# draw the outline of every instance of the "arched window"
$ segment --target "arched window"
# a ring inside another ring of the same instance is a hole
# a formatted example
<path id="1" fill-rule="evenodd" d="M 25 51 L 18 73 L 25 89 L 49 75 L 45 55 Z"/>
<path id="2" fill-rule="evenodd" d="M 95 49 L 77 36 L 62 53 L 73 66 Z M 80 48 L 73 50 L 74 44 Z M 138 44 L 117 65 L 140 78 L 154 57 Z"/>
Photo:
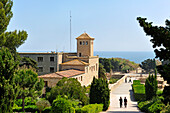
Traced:
<path id="1" fill-rule="evenodd" d="M 80 45 L 82 45 L 82 41 L 80 41 Z"/>
<path id="2" fill-rule="evenodd" d="M 83 45 L 85 45 L 85 41 L 83 41 Z"/>
<path id="3" fill-rule="evenodd" d="M 88 41 L 86 41 L 86 45 L 88 45 Z"/>

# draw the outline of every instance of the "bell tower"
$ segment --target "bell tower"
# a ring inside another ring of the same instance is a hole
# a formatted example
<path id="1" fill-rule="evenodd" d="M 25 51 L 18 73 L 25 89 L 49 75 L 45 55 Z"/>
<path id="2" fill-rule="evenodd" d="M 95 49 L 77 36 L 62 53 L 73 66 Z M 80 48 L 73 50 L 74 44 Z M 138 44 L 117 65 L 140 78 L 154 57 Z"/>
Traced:
<path id="1" fill-rule="evenodd" d="M 93 56 L 93 42 L 94 38 L 90 37 L 87 33 L 85 33 L 81 34 L 79 37 L 75 38 L 77 39 L 77 55 L 78 57 Z"/>

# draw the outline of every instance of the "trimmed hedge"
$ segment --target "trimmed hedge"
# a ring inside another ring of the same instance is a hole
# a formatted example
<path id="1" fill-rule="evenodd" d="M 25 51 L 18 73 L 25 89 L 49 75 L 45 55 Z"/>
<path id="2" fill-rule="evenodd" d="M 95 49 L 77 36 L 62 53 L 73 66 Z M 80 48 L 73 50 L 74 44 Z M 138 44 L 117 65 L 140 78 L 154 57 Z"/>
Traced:
<path id="1" fill-rule="evenodd" d="M 134 80 L 133 83 L 132 87 L 134 94 L 135 99 L 136 101 L 145 100 L 146 96 L 145 98 L 145 88 L 144 84 L 142 84 L 141 85 L 140 80 Z"/>
<path id="2" fill-rule="evenodd" d="M 91 104 L 84 106 L 85 107 L 75 109 L 76 113 L 97 113 L 101 112 L 103 108 L 103 104 Z"/>
<path id="3" fill-rule="evenodd" d="M 133 80 L 133 85 L 137 85 L 141 84 L 140 81 L 141 80 Z"/>

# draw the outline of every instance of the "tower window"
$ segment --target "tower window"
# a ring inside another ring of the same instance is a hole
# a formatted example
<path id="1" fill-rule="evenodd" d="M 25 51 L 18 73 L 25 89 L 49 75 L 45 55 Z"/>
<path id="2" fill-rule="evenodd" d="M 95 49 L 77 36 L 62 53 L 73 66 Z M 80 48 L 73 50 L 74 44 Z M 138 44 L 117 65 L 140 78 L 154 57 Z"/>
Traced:
<path id="1" fill-rule="evenodd" d="M 80 41 L 80 45 L 82 45 L 82 41 Z"/>
<path id="2" fill-rule="evenodd" d="M 83 45 L 85 45 L 85 41 L 83 41 Z"/>
<path id="3" fill-rule="evenodd" d="M 54 62 L 54 57 L 50 57 L 50 61 L 53 62 Z"/>
<path id="4" fill-rule="evenodd" d="M 81 57 L 81 53 L 79 53 L 79 57 Z"/>
<path id="5" fill-rule="evenodd" d="M 86 41 L 86 45 L 88 45 L 88 41 Z"/>

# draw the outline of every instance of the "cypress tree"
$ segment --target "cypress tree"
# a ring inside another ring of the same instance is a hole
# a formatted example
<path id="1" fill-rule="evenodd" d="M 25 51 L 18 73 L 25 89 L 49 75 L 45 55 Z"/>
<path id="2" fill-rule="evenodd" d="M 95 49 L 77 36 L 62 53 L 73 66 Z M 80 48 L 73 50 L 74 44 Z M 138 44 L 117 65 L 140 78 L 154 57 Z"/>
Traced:
<path id="1" fill-rule="evenodd" d="M 147 100 L 151 100 L 155 95 L 156 97 L 157 87 L 158 89 L 157 83 L 158 85 L 157 78 L 157 72 L 155 69 L 155 75 L 152 74 L 151 76 L 149 73 L 149 77 L 146 79 L 145 84 L 145 90 L 146 98 Z"/>
<path id="2" fill-rule="evenodd" d="M 90 95 L 90 104 L 95 104 L 95 103 L 99 104 L 103 104 L 104 105 L 103 108 L 104 111 L 108 109 L 110 103 L 109 99 L 110 101 L 110 91 L 108 87 L 108 83 L 107 80 L 101 79 L 102 78 L 98 79 L 97 80 L 94 76 L 92 83 L 91 82 Z"/>

